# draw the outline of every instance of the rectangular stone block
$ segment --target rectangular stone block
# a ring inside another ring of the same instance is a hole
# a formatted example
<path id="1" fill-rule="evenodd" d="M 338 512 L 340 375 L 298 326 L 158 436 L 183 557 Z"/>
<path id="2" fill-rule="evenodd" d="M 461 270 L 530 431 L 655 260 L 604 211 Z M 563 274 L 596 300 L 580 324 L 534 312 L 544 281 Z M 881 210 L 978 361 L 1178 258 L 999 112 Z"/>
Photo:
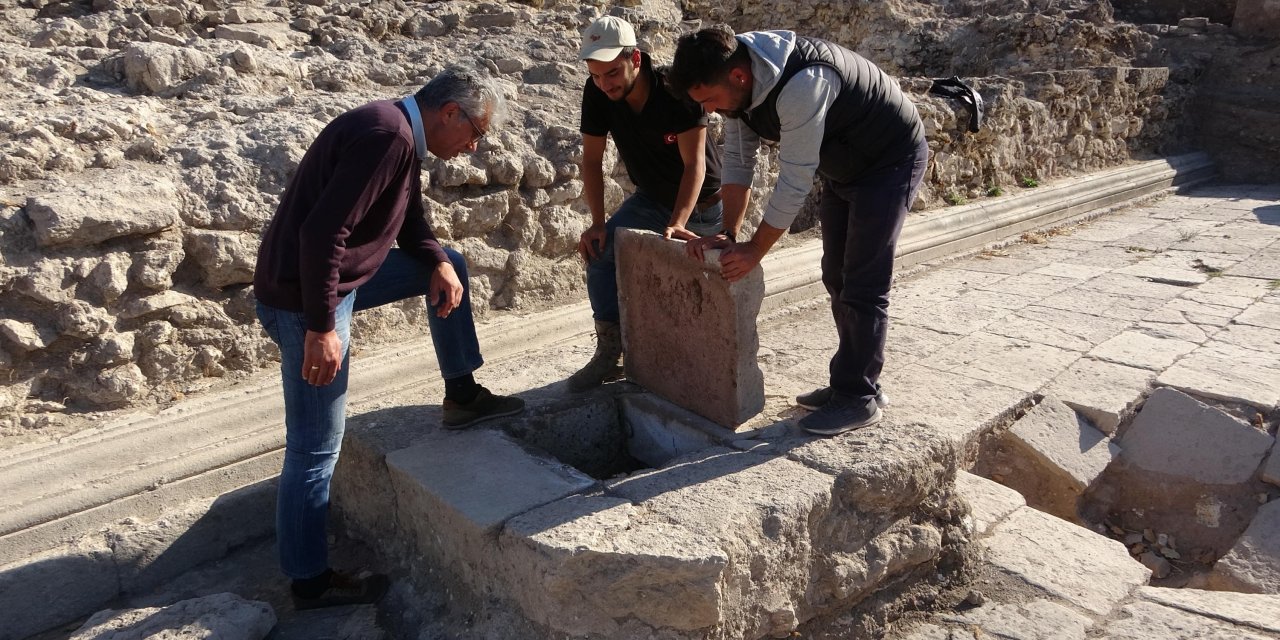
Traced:
<path id="1" fill-rule="evenodd" d="M 1020 579 L 1091 613 L 1106 616 L 1138 587 L 1147 583 L 1151 572 L 1130 557 L 1123 544 L 1031 508 L 1021 508 L 996 526 L 992 535 L 986 542 L 990 563 L 1004 574 Z"/>
<path id="2" fill-rule="evenodd" d="M 1273 501 L 1259 508 L 1249 526 L 1226 555 L 1217 561 L 1210 577 L 1210 585 L 1218 589 L 1280 595 L 1280 501 Z"/>
<path id="3" fill-rule="evenodd" d="M 1273 443 L 1272 437 L 1175 389 L 1161 388 L 1156 390 L 1146 402 L 1121 440 L 1124 461 L 1144 470 L 1200 483 L 1224 485 L 1246 483 L 1252 478 Z"/>
<path id="4" fill-rule="evenodd" d="M 396 496 L 396 534 L 409 541 L 410 553 L 428 557 L 464 579 L 476 590 L 504 593 L 503 574 L 492 564 L 500 556 L 493 547 L 504 521 L 594 486 L 594 481 L 573 469 L 548 458 L 535 457 L 502 433 L 480 430 L 432 434 L 413 445 L 388 454 L 385 461 Z"/>
<path id="5" fill-rule="evenodd" d="M 1066 404 L 1089 419 L 1104 433 L 1113 436 L 1120 423 L 1131 415 L 1150 387 L 1156 375 L 1150 370 L 1124 366 L 1090 358 L 1081 358 L 1051 382 L 1045 389 L 1045 394 L 1056 396 Z"/>
<path id="6" fill-rule="evenodd" d="M 763 375 L 756 360 L 759 343 L 756 320 L 764 294 L 763 271 L 758 267 L 739 282 L 729 283 L 719 273 L 718 252 L 710 252 L 704 265 L 687 258 L 682 242 L 666 240 L 654 233 L 620 228 L 616 236 L 617 272 L 627 378 L 662 397 L 726 427 L 735 428 L 764 408 Z"/>

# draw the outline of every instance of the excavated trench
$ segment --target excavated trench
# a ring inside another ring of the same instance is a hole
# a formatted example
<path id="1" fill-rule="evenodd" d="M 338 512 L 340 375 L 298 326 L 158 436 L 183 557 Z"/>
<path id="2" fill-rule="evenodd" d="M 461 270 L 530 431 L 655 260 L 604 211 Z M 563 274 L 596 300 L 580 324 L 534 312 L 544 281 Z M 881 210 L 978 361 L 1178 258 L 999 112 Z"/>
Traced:
<path id="1" fill-rule="evenodd" d="M 1092 419 L 1051 398 L 1044 398 L 1007 427 L 987 434 L 972 472 L 1018 491 L 1032 507 L 1122 542 L 1132 556 L 1152 570 L 1152 586 L 1202 588 L 1249 592 L 1254 590 L 1223 570 L 1215 570 L 1215 564 L 1240 544 L 1260 506 L 1280 496 L 1280 490 L 1262 481 L 1260 470 L 1273 443 L 1279 415 L 1268 415 L 1250 406 L 1195 398 L 1170 388 L 1159 388 L 1136 397 L 1130 405 L 1137 408 L 1104 433 Z M 1047 433 L 1055 426 L 1060 429 L 1056 437 Z"/>

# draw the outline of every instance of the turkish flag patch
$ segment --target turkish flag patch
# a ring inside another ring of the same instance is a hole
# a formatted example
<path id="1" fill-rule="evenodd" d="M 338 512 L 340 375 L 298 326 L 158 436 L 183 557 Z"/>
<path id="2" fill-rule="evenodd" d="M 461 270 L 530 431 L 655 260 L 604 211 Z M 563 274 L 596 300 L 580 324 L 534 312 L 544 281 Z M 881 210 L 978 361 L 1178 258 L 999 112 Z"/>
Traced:
<path id="1" fill-rule="evenodd" d="M 667 144 L 675 144 L 677 141 L 677 133 L 667 133 L 664 137 L 664 142 Z"/>

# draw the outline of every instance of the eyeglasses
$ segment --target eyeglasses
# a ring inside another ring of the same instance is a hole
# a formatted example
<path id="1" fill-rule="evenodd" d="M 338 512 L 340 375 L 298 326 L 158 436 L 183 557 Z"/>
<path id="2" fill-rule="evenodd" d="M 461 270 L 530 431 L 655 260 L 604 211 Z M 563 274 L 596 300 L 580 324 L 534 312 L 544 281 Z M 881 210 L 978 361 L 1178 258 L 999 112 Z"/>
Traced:
<path id="1" fill-rule="evenodd" d="M 474 132 L 468 144 L 476 144 L 485 136 L 487 132 L 480 129 L 475 123 L 474 119 L 459 105 L 459 110 L 466 119 L 472 128 Z"/>

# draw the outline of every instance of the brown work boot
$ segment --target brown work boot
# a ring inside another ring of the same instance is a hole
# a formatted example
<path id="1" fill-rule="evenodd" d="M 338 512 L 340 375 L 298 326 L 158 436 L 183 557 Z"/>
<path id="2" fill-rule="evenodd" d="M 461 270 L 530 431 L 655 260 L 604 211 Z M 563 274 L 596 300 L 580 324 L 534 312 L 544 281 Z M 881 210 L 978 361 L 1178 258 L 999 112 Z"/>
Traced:
<path id="1" fill-rule="evenodd" d="M 601 321 L 595 321 L 597 343 L 595 352 L 591 360 L 581 369 L 568 378 L 568 387 L 571 392 L 582 392 L 598 387 L 604 383 L 621 379 L 624 375 L 621 364 L 622 354 L 620 323 Z"/>

